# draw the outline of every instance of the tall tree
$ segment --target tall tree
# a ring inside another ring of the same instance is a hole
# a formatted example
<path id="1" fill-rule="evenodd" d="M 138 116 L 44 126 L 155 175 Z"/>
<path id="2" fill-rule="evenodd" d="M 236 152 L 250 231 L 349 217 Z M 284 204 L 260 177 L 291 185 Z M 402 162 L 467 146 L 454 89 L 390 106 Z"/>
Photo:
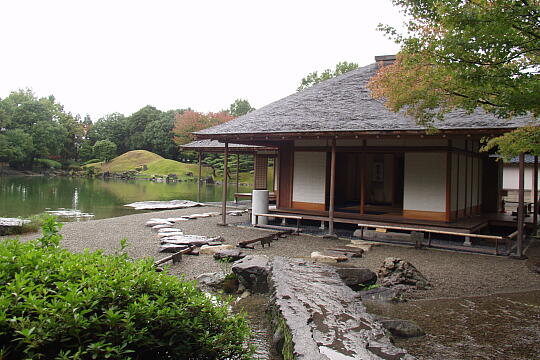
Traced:
<path id="1" fill-rule="evenodd" d="M 334 77 L 345 73 L 358 68 L 358 64 L 350 62 L 343 61 L 336 64 L 335 69 L 326 69 L 319 75 L 317 71 L 311 72 L 305 77 L 301 80 L 301 85 L 297 89 L 298 92 L 312 86 L 322 81 L 327 80 Z"/>
<path id="2" fill-rule="evenodd" d="M 209 113 L 205 114 L 189 110 L 178 115 L 177 113 L 173 131 L 175 135 L 175 142 L 180 145 L 192 141 L 194 138 L 191 133 L 213 126 L 232 120 L 235 117 L 224 111 L 217 113 Z"/>
<path id="3" fill-rule="evenodd" d="M 21 129 L 12 129 L 4 132 L 0 132 L 0 161 L 4 162 L 8 162 L 13 166 L 17 166 L 29 162 L 32 158 L 33 145 L 32 141 L 32 137 Z"/>
<path id="4" fill-rule="evenodd" d="M 149 125 L 151 122 L 159 120 L 162 112 L 153 106 L 147 105 L 134 113 L 130 116 L 126 118 L 127 125 L 129 132 L 129 150 L 144 149 L 148 149 L 149 147 L 144 138 L 143 133 L 147 125 Z"/>
<path id="5" fill-rule="evenodd" d="M 129 132 L 126 118 L 123 114 L 117 113 L 111 113 L 97 120 L 89 129 L 86 136 L 92 145 L 93 144 L 100 140 L 108 140 L 114 142 L 119 153 L 123 153 L 129 150 L 128 140 Z"/>
<path id="6" fill-rule="evenodd" d="M 93 153 L 96 158 L 105 161 L 109 161 L 113 159 L 117 154 L 117 150 L 116 146 L 112 141 L 106 140 L 99 140 L 94 144 L 93 149 Z"/>
<path id="7" fill-rule="evenodd" d="M 406 25 L 407 33 L 401 36 L 393 27 L 379 26 L 401 44 L 402 48 L 395 64 L 381 68 L 370 84 L 374 97 L 385 99 L 388 107 L 395 111 L 403 110 L 418 119 L 419 123 L 428 124 L 436 118 L 442 118 L 446 112 L 459 108 L 472 111 L 479 107 L 498 116 L 506 118 L 518 115 L 530 114 L 536 117 L 540 114 L 540 32 L 540 2 L 536 0 L 393 0 L 394 4 L 401 7 L 411 19 Z"/>
<path id="8" fill-rule="evenodd" d="M 230 105 L 229 110 L 229 112 L 232 116 L 237 117 L 244 115 L 256 109 L 250 105 L 250 104 L 248 100 L 244 99 L 237 99 Z"/>

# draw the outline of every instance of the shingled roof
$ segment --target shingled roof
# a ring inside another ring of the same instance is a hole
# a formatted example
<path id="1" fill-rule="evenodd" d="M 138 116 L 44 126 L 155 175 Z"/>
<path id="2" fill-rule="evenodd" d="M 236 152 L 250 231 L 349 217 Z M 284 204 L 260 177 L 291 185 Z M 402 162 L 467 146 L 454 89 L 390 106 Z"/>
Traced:
<path id="1" fill-rule="evenodd" d="M 180 146 L 183 150 L 187 150 L 207 152 L 212 153 L 212 152 L 217 153 L 224 152 L 225 144 L 216 140 L 205 140 L 196 141 Z M 261 151 L 275 150 L 276 149 L 262 146 L 229 143 L 228 145 L 230 153 L 251 153 Z"/>
<path id="2" fill-rule="evenodd" d="M 199 138 L 211 138 L 215 135 L 226 136 L 230 135 L 255 134 L 318 133 L 390 131 L 425 130 L 425 128 L 416 124 L 415 119 L 402 113 L 394 113 L 387 109 L 381 100 L 373 99 L 367 86 L 368 82 L 380 66 L 375 63 L 322 82 L 302 91 L 293 94 L 254 111 L 225 123 L 194 133 Z M 512 129 L 531 123 L 533 118 L 525 116 L 515 117 L 511 119 L 501 119 L 477 109 L 472 115 L 464 111 L 455 111 L 446 115 L 444 121 L 435 123 L 435 127 L 441 130 L 486 129 Z"/>

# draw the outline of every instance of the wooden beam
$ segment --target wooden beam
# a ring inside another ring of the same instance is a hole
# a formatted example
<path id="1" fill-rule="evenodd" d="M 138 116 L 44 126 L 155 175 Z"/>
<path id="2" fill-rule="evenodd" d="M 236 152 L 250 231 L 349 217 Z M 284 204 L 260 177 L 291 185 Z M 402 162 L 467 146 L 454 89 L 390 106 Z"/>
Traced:
<path id="1" fill-rule="evenodd" d="M 223 184 L 222 207 L 222 222 L 220 225 L 226 226 L 227 224 L 226 220 L 227 212 L 227 196 L 228 174 L 228 154 L 229 156 L 228 147 L 228 142 L 225 142 L 224 154 L 223 175 Z"/>
<path id="2" fill-rule="evenodd" d="M 536 228 L 538 224 L 538 157 L 534 155 L 533 182 L 532 197 L 534 214 L 533 215 L 533 223 L 535 227 Z"/>
<path id="3" fill-rule="evenodd" d="M 335 187 L 336 165 L 336 141 L 335 136 L 332 140 L 331 155 L 330 182 L 329 215 L 329 223 L 328 236 L 332 237 L 335 236 L 334 231 L 334 218 L 335 196 Z"/>
<path id="4" fill-rule="evenodd" d="M 519 172 L 518 181 L 519 185 L 518 196 L 518 216 L 517 223 L 518 229 L 516 253 L 517 258 L 523 258 L 523 241 L 524 233 L 523 229 L 524 221 L 524 167 L 524 160 L 525 156 L 523 152 L 519 156 Z"/>
<path id="5" fill-rule="evenodd" d="M 177 252 L 171 255 L 156 261 L 153 266 L 157 266 L 169 261 L 173 260 L 173 264 L 179 262 L 182 254 L 187 254 L 197 247 L 195 246 L 191 246 L 187 248 Z"/>

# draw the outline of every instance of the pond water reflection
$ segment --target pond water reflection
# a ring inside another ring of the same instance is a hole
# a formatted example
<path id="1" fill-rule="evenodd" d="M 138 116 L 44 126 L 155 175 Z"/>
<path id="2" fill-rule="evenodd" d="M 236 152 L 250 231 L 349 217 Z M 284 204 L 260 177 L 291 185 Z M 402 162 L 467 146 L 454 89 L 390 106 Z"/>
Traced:
<path id="1" fill-rule="evenodd" d="M 32 176 L 34 177 L 0 177 L 0 217 L 26 217 L 49 210 L 72 209 L 87 213 L 94 214 L 96 219 L 107 218 L 132 214 L 141 212 L 124 206 L 135 201 L 183 199 L 197 201 L 197 182 L 159 183 L 140 180 L 129 181 L 76 178 Z M 205 202 L 220 201 L 222 194 L 222 185 L 203 185 L 202 188 L 200 201 Z M 232 200 L 236 188 L 233 184 L 229 189 L 229 200 Z M 239 191 L 244 192 L 251 191 L 250 187 L 240 187 Z"/>

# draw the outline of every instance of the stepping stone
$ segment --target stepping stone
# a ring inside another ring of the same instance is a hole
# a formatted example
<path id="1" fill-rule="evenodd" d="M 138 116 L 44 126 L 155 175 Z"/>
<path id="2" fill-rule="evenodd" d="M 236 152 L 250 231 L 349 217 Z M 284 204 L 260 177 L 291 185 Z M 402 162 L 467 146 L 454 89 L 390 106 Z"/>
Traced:
<path id="1" fill-rule="evenodd" d="M 164 228 L 158 229 L 158 233 L 169 233 L 181 231 L 181 230 L 174 228 L 167 227 L 169 228 Z"/>
<path id="2" fill-rule="evenodd" d="M 190 247 L 186 245 L 172 244 L 162 244 L 161 247 L 160 252 L 176 252 L 187 248 Z"/>
<path id="3" fill-rule="evenodd" d="M 204 236 L 192 235 L 179 235 L 175 236 L 171 236 L 165 237 L 161 239 L 162 243 L 179 244 L 191 245 L 200 246 L 208 244 L 210 242 L 214 242 L 221 238 L 220 237 L 210 238 Z"/>
<path id="4" fill-rule="evenodd" d="M 224 259 L 229 259 L 229 261 L 236 261 L 241 259 L 245 257 L 247 255 L 241 251 L 237 249 L 231 249 L 229 250 L 224 250 L 214 253 L 213 257 L 217 260 Z"/>
<path id="5" fill-rule="evenodd" d="M 311 253 L 311 259 L 315 261 L 327 263 L 331 263 L 344 262 L 348 260 L 347 256 L 341 255 L 330 255 L 321 253 L 316 251 Z"/>
<path id="6" fill-rule="evenodd" d="M 148 227 L 152 227 L 153 228 L 157 226 L 170 226 L 174 224 L 166 221 L 153 221 L 151 220 L 145 223 L 147 224 L 144 224 Z"/>
<path id="7" fill-rule="evenodd" d="M 166 221 L 175 223 L 176 222 L 184 221 L 188 220 L 184 217 L 179 217 L 177 218 L 169 218 L 165 219 Z"/>
<path id="8" fill-rule="evenodd" d="M 213 246 L 203 245 L 200 249 L 200 253 L 203 254 L 207 254 L 212 255 L 223 250 L 234 249 L 234 246 L 229 244 L 221 244 L 223 245 Z"/>
<path id="9" fill-rule="evenodd" d="M 158 235 L 161 239 L 162 238 L 173 236 L 179 236 L 184 235 L 182 231 L 178 231 L 176 232 L 172 232 L 158 233 Z"/>

